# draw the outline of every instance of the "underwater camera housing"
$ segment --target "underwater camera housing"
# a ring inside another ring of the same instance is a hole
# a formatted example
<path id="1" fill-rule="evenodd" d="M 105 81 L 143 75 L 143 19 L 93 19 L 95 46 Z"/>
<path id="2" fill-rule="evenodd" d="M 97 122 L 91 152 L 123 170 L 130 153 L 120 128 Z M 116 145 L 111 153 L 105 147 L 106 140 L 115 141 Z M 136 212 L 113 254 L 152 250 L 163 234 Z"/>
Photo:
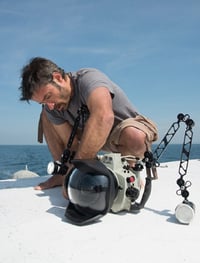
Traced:
<path id="1" fill-rule="evenodd" d="M 100 161 L 112 172 L 114 177 L 117 182 L 116 196 L 111 207 L 111 211 L 114 213 L 117 213 L 124 210 L 129 211 L 130 211 L 132 204 L 138 199 L 140 192 L 140 175 L 139 171 L 135 171 L 134 169 L 130 167 L 125 157 L 122 157 L 121 154 L 117 153 L 109 153 L 111 154 L 107 154 L 100 156 L 99 157 Z"/>
<path id="2" fill-rule="evenodd" d="M 96 159 L 90 160 L 79 160 L 75 159 L 71 161 L 75 167 L 66 178 L 64 185 L 69 197 L 69 203 L 66 209 L 65 217 L 72 223 L 79 225 L 84 225 L 95 221 L 109 212 L 117 213 L 124 210 L 126 211 L 130 211 L 132 206 L 138 198 L 140 194 L 140 178 L 139 171 L 134 171 L 134 169 L 130 167 L 126 157 L 122 157 L 120 153 L 111 153 L 107 154 L 101 155 Z"/>

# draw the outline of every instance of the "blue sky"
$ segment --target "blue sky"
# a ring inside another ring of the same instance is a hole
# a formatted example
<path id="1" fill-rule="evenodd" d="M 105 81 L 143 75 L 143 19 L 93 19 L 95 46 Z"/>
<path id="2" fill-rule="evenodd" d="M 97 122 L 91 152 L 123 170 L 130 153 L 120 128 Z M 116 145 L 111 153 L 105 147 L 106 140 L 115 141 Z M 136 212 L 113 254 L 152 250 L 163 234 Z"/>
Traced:
<path id="1" fill-rule="evenodd" d="M 68 71 L 73 71 L 83 67 L 96 67 L 103 71 L 125 91 L 132 102 L 141 113 L 151 118 L 157 123 L 161 140 L 172 123 L 177 120 L 177 113 L 189 114 L 195 122 L 194 133 L 194 143 L 200 143 L 200 112 L 199 108 L 200 92 L 200 0 L 188 0 L 103 0 L 99 1 L 91 0 L 33 0 L 21 0 L 17 1 L 7 0 L 0 0 L 0 26 L 1 36 L 0 46 L 1 58 L 0 69 L 1 75 L 0 82 L 1 98 L 0 109 L 1 115 L 0 144 L 37 144 L 37 124 L 41 107 L 33 102 L 29 104 L 19 101 L 20 72 L 22 67 L 33 57 L 38 56 L 49 58 Z M 182 131 L 174 138 L 173 142 L 182 142 L 185 125 L 183 125 Z"/>

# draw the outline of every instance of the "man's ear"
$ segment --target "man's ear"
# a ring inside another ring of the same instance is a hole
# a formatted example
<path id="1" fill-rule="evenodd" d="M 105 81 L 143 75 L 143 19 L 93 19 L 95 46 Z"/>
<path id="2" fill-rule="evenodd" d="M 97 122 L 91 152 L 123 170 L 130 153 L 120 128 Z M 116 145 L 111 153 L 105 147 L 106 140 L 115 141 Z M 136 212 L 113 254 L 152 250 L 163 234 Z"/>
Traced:
<path id="1" fill-rule="evenodd" d="M 54 72 L 52 73 L 53 79 L 53 81 L 57 83 L 62 83 L 63 79 L 61 74 L 58 72 Z"/>

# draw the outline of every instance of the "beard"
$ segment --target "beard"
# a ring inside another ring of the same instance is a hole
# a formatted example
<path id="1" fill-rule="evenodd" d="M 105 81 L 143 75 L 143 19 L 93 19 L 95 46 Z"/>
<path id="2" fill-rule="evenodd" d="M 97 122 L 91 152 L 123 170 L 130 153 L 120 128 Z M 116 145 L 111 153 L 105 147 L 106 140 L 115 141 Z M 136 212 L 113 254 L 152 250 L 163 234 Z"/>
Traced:
<path id="1" fill-rule="evenodd" d="M 54 82 L 54 85 L 59 89 L 60 93 L 56 101 L 57 101 L 54 106 L 54 109 L 59 111 L 63 111 L 67 109 L 70 101 L 71 96 L 71 92 L 68 90 L 67 90 L 62 86 Z"/>
<path id="2" fill-rule="evenodd" d="M 56 105 L 55 103 L 54 109 L 59 111 L 63 111 L 67 109 L 69 103 L 57 103 Z"/>

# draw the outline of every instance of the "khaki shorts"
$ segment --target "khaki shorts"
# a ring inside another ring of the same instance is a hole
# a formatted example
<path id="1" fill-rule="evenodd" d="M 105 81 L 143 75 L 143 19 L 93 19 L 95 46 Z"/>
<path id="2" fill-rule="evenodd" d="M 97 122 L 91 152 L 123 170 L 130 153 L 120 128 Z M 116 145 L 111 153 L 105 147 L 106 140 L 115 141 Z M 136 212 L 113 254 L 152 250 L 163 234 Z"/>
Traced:
<path id="1" fill-rule="evenodd" d="M 108 151 L 114 152 L 118 152 L 117 147 L 118 144 L 119 146 L 119 141 L 122 130 L 127 127 L 134 127 L 142 131 L 146 134 L 146 141 L 147 151 L 152 142 L 157 140 L 158 138 L 158 133 L 156 125 L 149 119 L 141 115 L 138 115 L 134 118 L 129 118 L 121 122 L 113 129 L 108 138 L 106 143 L 103 148 L 103 150 Z"/>

